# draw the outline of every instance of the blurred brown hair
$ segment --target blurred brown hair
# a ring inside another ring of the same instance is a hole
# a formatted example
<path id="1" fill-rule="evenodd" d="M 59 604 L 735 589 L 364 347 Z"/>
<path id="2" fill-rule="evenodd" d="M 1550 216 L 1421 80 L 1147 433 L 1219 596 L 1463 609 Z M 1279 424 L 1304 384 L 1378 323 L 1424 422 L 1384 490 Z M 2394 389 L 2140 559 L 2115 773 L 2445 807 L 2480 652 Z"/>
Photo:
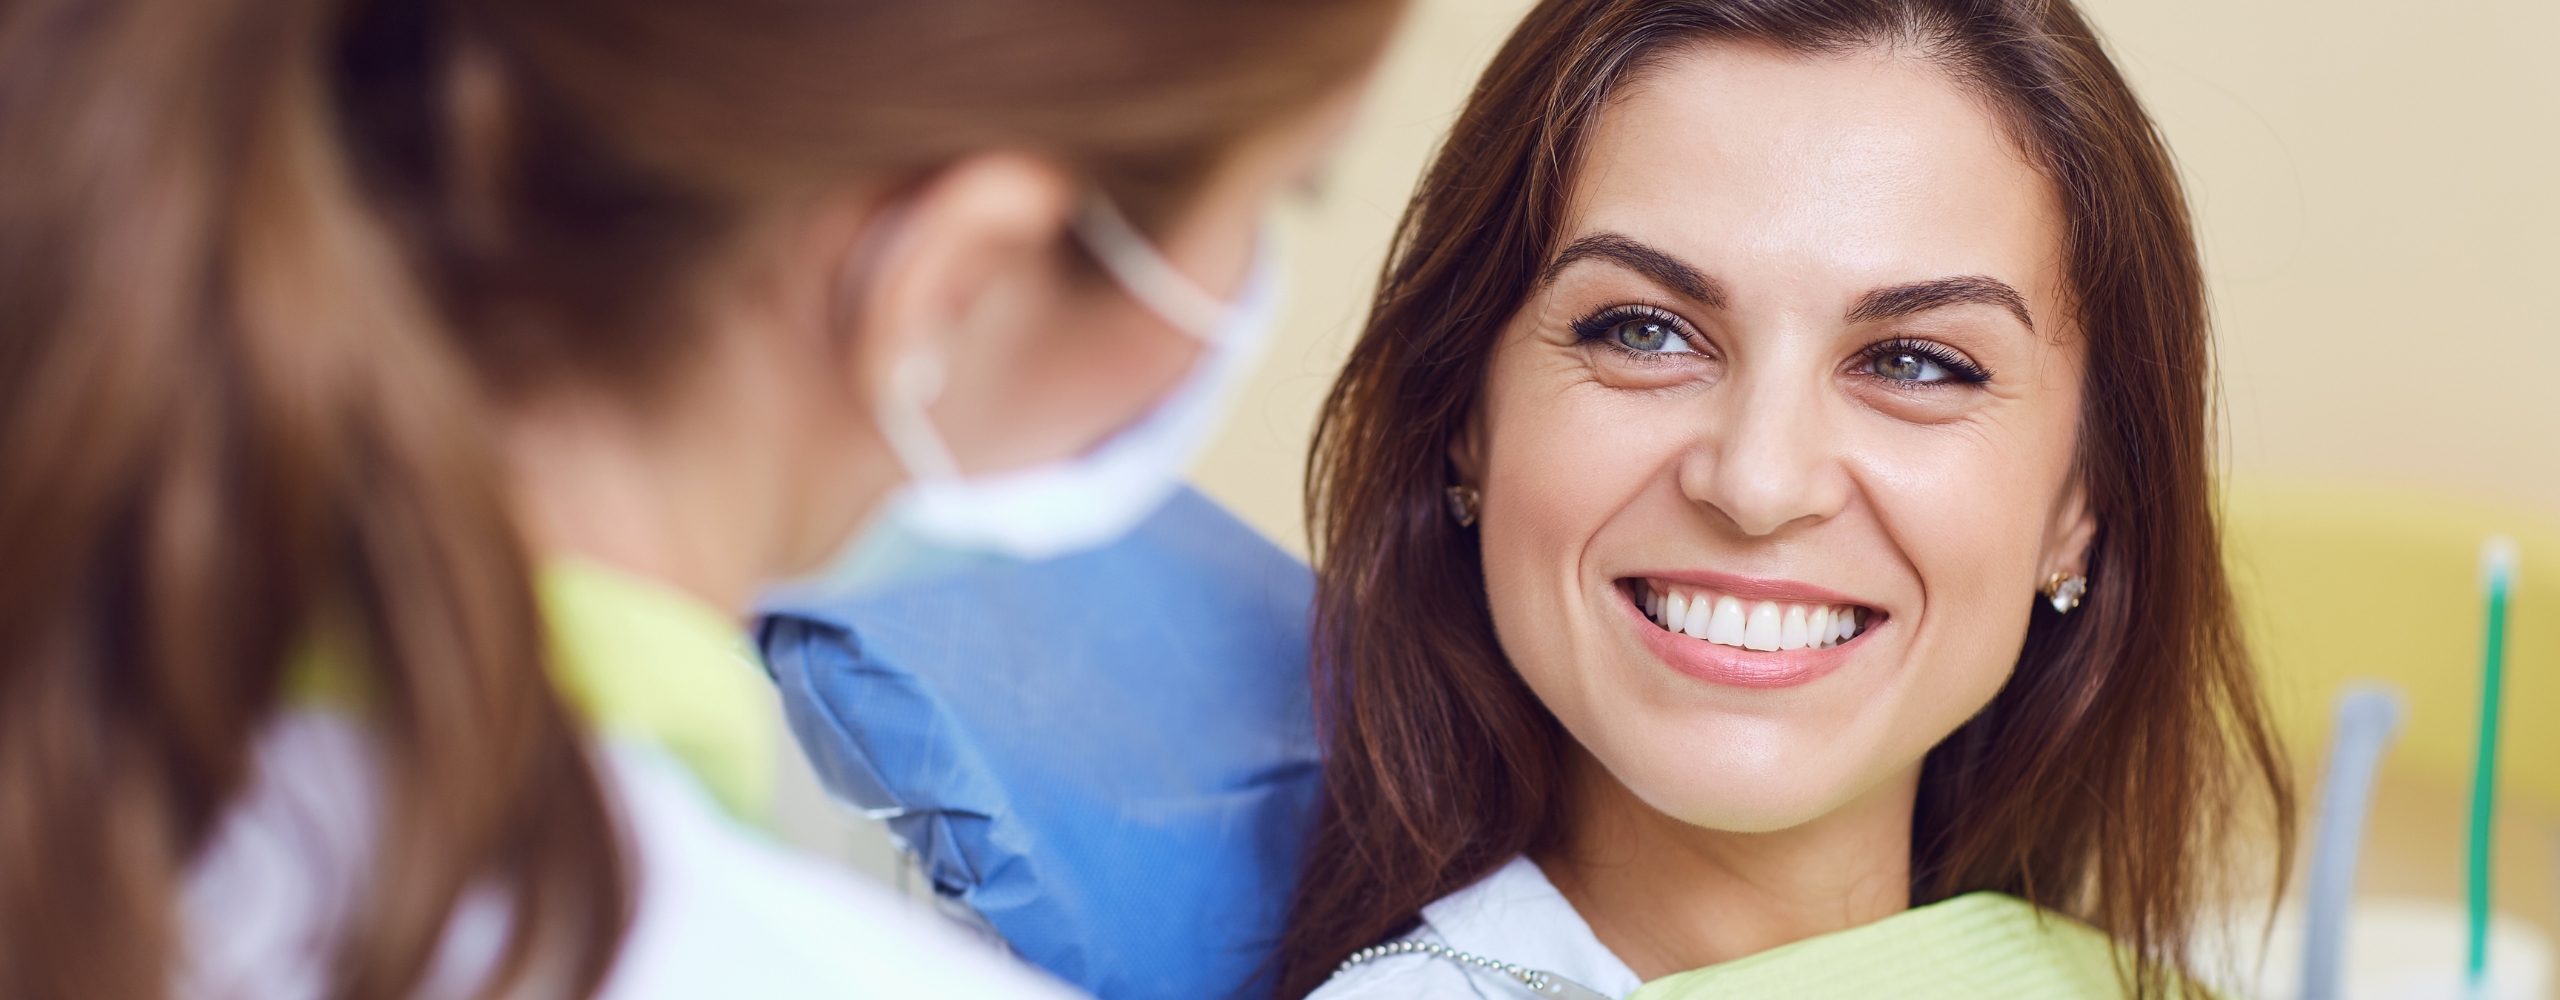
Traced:
<path id="1" fill-rule="evenodd" d="M 1236 138 L 1346 83 L 1373 58 L 1397 5 L 1384 0 L 16 0 L 0 6 L 0 997 L 105 1000 L 159 996 L 178 978 L 177 884 L 249 773 L 256 734 L 279 710 L 292 651 L 324 639 L 352 678 L 383 764 L 383 839 L 362 913 L 337 954 L 335 995 L 384 999 L 412 993 L 466 884 L 492 883 L 513 901 L 513 941 L 487 992 L 563 977 L 556 992 L 591 993 L 609 967 L 631 902 L 609 809 L 574 722 L 546 679 L 528 555 L 507 509 L 493 434 L 502 402 L 569 378 L 639 398 L 705 334 L 689 315 L 693 278 L 755 217 L 836 182 L 919 176 L 968 153 L 1001 147 L 1052 158 L 1123 199 L 1141 223 L 1166 220 Z"/>
<path id="2" fill-rule="evenodd" d="M 1670 48 L 1733 39 L 1813 54 L 1883 47 L 1934 63 L 1987 103 L 2054 185 L 2068 215 L 2068 272 L 2088 355 L 2079 459 L 2100 529 L 2089 557 L 2092 595 L 2073 615 L 2036 611 L 2012 678 L 1992 702 L 1927 755 L 1913 830 L 1910 897 L 1915 906 L 1978 890 L 2002 891 L 2083 918 L 2131 947 L 2129 988 L 2156 995 L 2185 960 L 2186 936 L 2224 843 L 2256 800 L 2289 846 L 2292 795 L 2235 622 L 2212 505 L 2207 300 L 2186 207 L 2166 147 L 2088 25 L 2067 0 L 1546 0 L 1527 16 L 1483 75 L 1404 216 L 1367 325 L 1323 410 L 1309 467 L 1310 532 L 1318 550 L 1317 705 L 1327 744 L 1327 798 L 1278 962 L 1282 997 L 1305 996 L 1351 952 L 1410 930 L 1423 905 L 1478 880 L 1514 856 L 1558 847 L 1570 825 L 1566 734 L 1509 666 L 1491 625 L 1477 540 L 1444 513 L 1448 446 L 1476 405 L 1494 343 L 1556 251 L 1583 145 L 1614 90 Z"/>

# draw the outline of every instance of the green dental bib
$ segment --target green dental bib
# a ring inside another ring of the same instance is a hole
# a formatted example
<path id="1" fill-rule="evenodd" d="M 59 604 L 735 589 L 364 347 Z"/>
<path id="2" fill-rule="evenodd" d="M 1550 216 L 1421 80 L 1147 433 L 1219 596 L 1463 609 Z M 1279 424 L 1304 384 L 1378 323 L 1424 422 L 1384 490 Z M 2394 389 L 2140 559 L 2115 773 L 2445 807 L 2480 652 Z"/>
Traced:
<path id="1" fill-rule="evenodd" d="M 1815 937 L 1729 962 L 1664 977 L 1642 986 L 1629 1000 L 1711 1000 L 1784 997 L 1793 1000 L 1862 1000 L 1887 997 L 1903 1000 L 1985 1000 L 1989 998 L 2121 998 L 2127 993 L 2115 967 L 2119 948 L 2101 932 L 2059 913 L 2039 912 L 2022 900 L 1999 893 L 1977 892 L 1915 909 L 1863 926 Z"/>

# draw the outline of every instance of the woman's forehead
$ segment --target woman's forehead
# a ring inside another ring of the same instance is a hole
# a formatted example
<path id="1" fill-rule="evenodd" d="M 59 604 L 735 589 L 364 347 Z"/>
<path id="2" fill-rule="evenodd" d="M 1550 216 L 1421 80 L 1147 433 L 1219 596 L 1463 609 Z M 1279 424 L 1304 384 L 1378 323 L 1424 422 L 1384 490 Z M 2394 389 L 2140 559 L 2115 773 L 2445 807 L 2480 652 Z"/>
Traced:
<path id="1" fill-rule="evenodd" d="M 1583 155 L 1566 239 L 1597 231 L 1629 234 L 1742 282 L 1755 264 L 1778 264 L 1797 281 L 1832 276 L 1855 284 L 1890 283 L 1947 274 L 1994 274 L 2036 294 L 2060 256 L 2064 227 L 2056 192 L 2011 140 L 1986 105 L 1930 61 L 1882 50 L 1806 55 L 1754 44 L 1712 43 L 1686 46 L 1650 62 L 1611 102 Z"/>

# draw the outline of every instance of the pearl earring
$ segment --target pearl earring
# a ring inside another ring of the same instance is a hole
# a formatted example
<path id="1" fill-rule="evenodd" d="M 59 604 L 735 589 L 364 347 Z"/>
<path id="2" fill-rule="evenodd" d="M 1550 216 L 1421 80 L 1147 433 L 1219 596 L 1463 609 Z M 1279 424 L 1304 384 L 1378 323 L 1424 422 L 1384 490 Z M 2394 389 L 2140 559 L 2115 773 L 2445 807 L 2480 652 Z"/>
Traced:
<path id="1" fill-rule="evenodd" d="M 2085 575 L 2057 572 L 2048 578 L 2040 591 L 2057 613 L 2067 614 L 2079 606 L 2088 590 L 2089 580 Z"/>
<path id="2" fill-rule="evenodd" d="M 1445 496 L 1448 510 L 1451 516 L 1461 528 L 1472 527 L 1478 519 L 1481 501 L 1480 491 L 1473 487 L 1461 485 L 1448 487 Z"/>

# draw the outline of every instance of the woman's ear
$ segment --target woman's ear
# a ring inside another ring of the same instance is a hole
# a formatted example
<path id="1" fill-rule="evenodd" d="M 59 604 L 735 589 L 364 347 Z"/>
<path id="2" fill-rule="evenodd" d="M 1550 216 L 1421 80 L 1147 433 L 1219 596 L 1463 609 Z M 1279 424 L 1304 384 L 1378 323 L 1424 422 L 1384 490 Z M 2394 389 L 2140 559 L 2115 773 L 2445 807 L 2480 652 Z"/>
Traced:
<path id="1" fill-rule="evenodd" d="M 1474 409 L 1450 438 L 1447 448 L 1447 457 L 1454 474 L 1452 485 L 1460 485 L 1481 488 L 1483 481 L 1482 429 L 1479 409 Z"/>
<path id="2" fill-rule="evenodd" d="M 862 233 L 844 251 L 835 293 L 834 330 L 850 389 L 866 399 L 877 395 L 901 363 L 922 356 L 937 367 L 957 363 L 979 351 L 1003 356 L 1003 339 L 1014 335 L 1004 304 L 1040 289 L 1053 275 L 1056 248 L 1065 236 L 1077 189 L 1066 171 L 1049 162 L 1021 154 L 987 152 L 948 165 L 875 211 Z"/>
<path id="3" fill-rule="evenodd" d="M 2086 576 L 2089 550 L 2097 527 L 2085 480 L 2075 474 L 2070 484 L 2055 505 L 2046 534 L 2043 557 L 2036 580 L 2039 585 L 2056 575 Z"/>

